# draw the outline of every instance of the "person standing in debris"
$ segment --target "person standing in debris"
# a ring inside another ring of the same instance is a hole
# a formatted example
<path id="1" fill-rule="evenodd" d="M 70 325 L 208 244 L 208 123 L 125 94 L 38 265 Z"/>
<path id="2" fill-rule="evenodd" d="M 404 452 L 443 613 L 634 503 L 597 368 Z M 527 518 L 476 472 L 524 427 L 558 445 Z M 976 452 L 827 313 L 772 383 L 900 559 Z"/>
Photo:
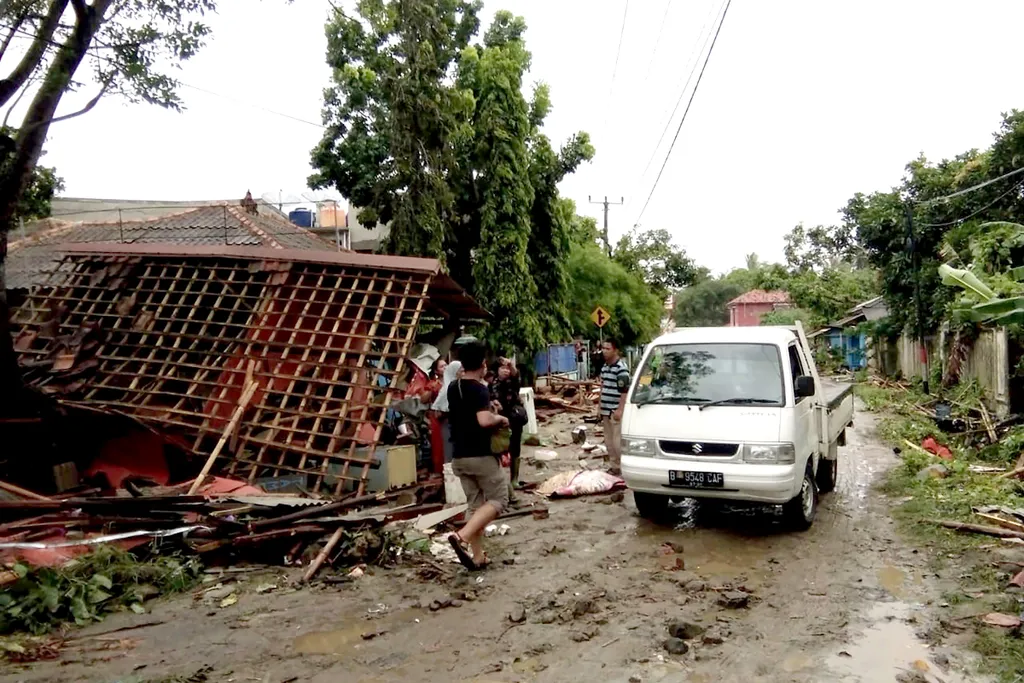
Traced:
<path id="1" fill-rule="evenodd" d="M 606 457 L 609 464 L 609 472 L 615 475 L 621 475 L 621 423 L 626 393 L 629 387 L 630 377 L 628 367 L 621 357 L 618 344 L 610 339 L 602 343 L 603 366 L 601 372 L 601 384 L 600 409 L 602 414 L 605 445 L 608 452 Z"/>
<path id="2" fill-rule="evenodd" d="M 526 421 L 526 414 L 520 396 L 520 379 L 518 370 L 511 359 L 502 357 L 498 362 L 494 378 L 489 385 L 491 398 L 498 412 L 509 420 L 511 433 L 509 450 L 510 460 L 510 485 L 513 490 L 520 488 L 519 469 L 523 431 Z"/>
<path id="3" fill-rule="evenodd" d="M 463 366 L 459 361 L 453 361 L 445 366 L 443 371 L 441 387 L 435 400 L 431 407 L 440 423 L 444 442 L 444 463 L 452 462 L 451 427 L 448 417 L 449 412 L 448 391 L 452 384 L 456 382 Z"/>
<path id="4" fill-rule="evenodd" d="M 486 371 L 484 346 L 478 342 L 470 342 L 459 351 L 464 375 L 450 386 L 447 393 L 453 450 L 452 470 L 459 477 L 471 511 L 471 517 L 459 531 L 449 536 L 449 541 L 463 565 L 472 570 L 486 566 L 488 561 L 483 549 L 482 538 L 485 527 L 498 517 L 509 503 L 509 493 L 506 479 L 497 454 L 492 454 L 491 439 L 494 430 L 509 426 L 509 420 L 493 411 L 489 390 L 483 381 Z"/>

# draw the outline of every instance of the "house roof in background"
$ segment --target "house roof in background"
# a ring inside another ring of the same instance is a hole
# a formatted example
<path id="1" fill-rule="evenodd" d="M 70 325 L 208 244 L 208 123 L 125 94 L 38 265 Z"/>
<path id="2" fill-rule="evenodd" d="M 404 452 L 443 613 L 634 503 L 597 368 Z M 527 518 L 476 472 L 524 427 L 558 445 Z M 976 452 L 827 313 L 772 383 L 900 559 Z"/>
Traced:
<path id="1" fill-rule="evenodd" d="M 790 299 L 788 293 L 784 291 L 767 291 L 759 289 L 755 289 L 745 293 L 728 302 L 728 306 L 744 304 L 776 304 L 789 303 Z"/>
<path id="2" fill-rule="evenodd" d="M 7 289 L 24 289 L 44 283 L 48 274 L 56 267 L 68 246 L 95 243 L 146 244 L 169 244 L 187 246 L 234 247 L 263 247 L 273 249 L 294 249 L 320 251 L 334 251 L 334 245 L 293 224 L 278 214 L 250 214 L 235 202 L 233 206 L 228 204 L 213 205 L 173 212 L 164 209 L 161 216 L 131 221 L 97 221 L 73 223 L 52 219 L 38 222 L 44 225 L 32 235 L 11 242 L 7 262 Z"/>

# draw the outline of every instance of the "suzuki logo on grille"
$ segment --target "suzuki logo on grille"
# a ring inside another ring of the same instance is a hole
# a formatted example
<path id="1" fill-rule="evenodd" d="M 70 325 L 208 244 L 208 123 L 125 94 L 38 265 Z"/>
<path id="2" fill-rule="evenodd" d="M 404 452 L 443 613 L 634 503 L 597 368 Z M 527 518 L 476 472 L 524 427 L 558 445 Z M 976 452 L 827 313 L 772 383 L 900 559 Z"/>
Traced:
<path id="1" fill-rule="evenodd" d="M 697 443 L 692 446 L 692 449 L 693 453 L 698 454 L 702 453 L 703 449 L 703 448 L 702 444 L 698 443 Z"/>

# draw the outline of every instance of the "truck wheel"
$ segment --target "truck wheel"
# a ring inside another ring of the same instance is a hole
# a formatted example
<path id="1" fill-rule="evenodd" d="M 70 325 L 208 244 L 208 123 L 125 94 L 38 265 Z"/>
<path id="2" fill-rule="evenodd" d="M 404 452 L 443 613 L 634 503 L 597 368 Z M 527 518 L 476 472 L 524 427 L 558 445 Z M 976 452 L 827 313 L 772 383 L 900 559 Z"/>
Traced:
<path id="1" fill-rule="evenodd" d="M 838 461 L 821 458 L 819 461 L 818 470 L 816 478 L 816 482 L 819 493 L 831 493 L 836 487 L 837 479 Z"/>
<path id="2" fill-rule="evenodd" d="M 639 492 L 634 492 L 634 500 L 638 511 L 641 517 L 656 523 L 661 523 L 666 521 L 668 517 L 670 497 L 661 495 Z"/>
<path id="3" fill-rule="evenodd" d="M 812 526 L 816 513 L 818 501 L 817 489 L 813 474 L 808 467 L 804 473 L 803 479 L 800 491 L 794 498 L 784 505 L 784 516 L 789 526 L 796 530 L 803 531 L 808 529 Z"/>

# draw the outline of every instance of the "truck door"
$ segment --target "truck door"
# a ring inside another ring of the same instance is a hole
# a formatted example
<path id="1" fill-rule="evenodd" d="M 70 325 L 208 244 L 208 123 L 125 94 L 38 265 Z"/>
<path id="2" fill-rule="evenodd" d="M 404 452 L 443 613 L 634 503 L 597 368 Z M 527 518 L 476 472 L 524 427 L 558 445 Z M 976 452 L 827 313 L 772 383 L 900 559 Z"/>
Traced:
<path id="1" fill-rule="evenodd" d="M 794 444 L 798 462 L 802 461 L 810 454 L 817 450 L 817 434 L 815 422 L 815 414 L 813 397 L 797 397 L 794 411 L 795 421 Z M 795 383 L 797 377 L 810 374 L 805 367 L 795 342 L 788 347 L 789 360 L 792 374 L 790 379 L 792 391 L 795 397 Z"/>

